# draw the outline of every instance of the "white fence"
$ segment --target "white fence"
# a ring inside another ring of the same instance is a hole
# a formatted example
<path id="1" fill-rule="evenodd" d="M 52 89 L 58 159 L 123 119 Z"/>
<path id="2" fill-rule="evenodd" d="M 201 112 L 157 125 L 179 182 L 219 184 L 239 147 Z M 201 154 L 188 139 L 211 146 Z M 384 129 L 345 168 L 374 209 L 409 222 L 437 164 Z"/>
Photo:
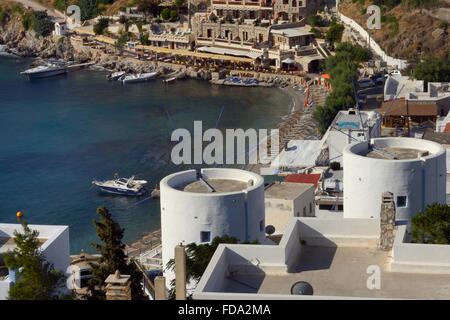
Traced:
<path id="1" fill-rule="evenodd" d="M 401 70 L 406 68 L 409 63 L 405 60 L 394 58 L 388 55 L 384 51 L 375 41 L 369 34 L 366 30 L 355 21 L 339 12 L 338 11 L 338 15 L 342 23 L 346 25 L 359 34 L 361 38 L 363 38 L 366 42 L 370 42 L 370 49 L 376 53 L 388 66 L 391 66 Z"/>

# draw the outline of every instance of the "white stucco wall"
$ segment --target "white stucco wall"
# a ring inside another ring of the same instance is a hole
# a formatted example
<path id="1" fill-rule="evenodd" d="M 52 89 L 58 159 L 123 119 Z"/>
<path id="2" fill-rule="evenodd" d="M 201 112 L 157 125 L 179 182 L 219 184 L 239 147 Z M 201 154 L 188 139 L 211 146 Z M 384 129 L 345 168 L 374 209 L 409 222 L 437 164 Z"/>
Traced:
<path id="1" fill-rule="evenodd" d="M 43 225 L 29 225 L 30 229 L 39 231 L 39 239 L 46 239 L 46 241 L 42 244 L 40 248 L 46 259 L 49 263 L 53 264 L 54 268 L 61 271 L 66 275 L 70 261 L 70 253 L 69 230 L 69 226 Z M 18 229 L 19 233 L 22 229 L 21 225 L 17 224 L 0 224 L 0 232 L 5 236 L 14 237 L 14 231 Z M 8 279 L 0 281 L 0 300 L 3 300 L 7 298 L 10 284 L 10 280 Z"/>
<path id="2" fill-rule="evenodd" d="M 0 300 L 6 300 L 8 296 L 9 291 L 11 284 L 11 283 L 10 279 L 6 278 L 8 279 L 0 280 Z"/>
<path id="3" fill-rule="evenodd" d="M 172 174 L 163 179 L 160 184 L 161 194 L 161 212 L 162 250 L 163 266 L 166 266 L 167 262 L 174 257 L 174 247 L 180 243 L 187 244 L 194 242 L 200 244 L 200 231 L 209 231 L 212 239 L 217 236 L 227 235 L 237 237 L 240 241 L 253 240 L 263 241 L 265 235 L 264 226 L 264 181 L 262 177 L 251 172 L 235 169 L 202 169 L 202 175 L 208 179 L 231 179 L 246 182 L 253 179 L 254 185 L 242 191 L 219 193 L 195 193 L 178 190 L 174 188 L 184 182 L 196 181 L 196 170 L 190 170 Z M 166 275 L 167 282 L 173 277 L 173 273 L 168 271 Z M 261 220 L 263 224 L 263 230 L 259 229 Z"/>
<path id="4" fill-rule="evenodd" d="M 350 245 L 355 246 L 367 246 L 369 242 L 377 241 L 379 234 L 379 220 L 371 219 L 328 219 L 324 220 L 315 218 L 292 218 L 279 245 L 230 245 L 221 244 L 215 252 L 194 293 L 194 299 L 304 299 L 327 299 L 323 296 L 299 296 L 271 294 L 243 293 L 227 292 L 228 277 L 230 270 L 235 270 L 237 266 L 251 268 L 250 274 L 254 273 L 259 269 L 266 274 L 284 274 L 297 264 L 301 256 L 302 245 L 301 241 L 306 240 L 309 244 L 324 245 L 328 242 L 340 246 Z M 333 297 L 342 299 L 346 297 Z"/>
<path id="5" fill-rule="evenodd" d="M 397 227 L 396 235 L 393 248 L 393 260 L 391 264 L 391 271 L 404 272 L 427 273 L 450 274 L 450 245 L 438 244 L 427 244 L 409 243 L 405 241 L 406 237 L 406 225 L 402 225 Z"/>
<path id="6" fill-rule="evenodd" d="M 368 146 L 367 142 L 355 143 L 344 149 L 344 204 L 344 218 L 379 218 L 381 206 L 381 193 L 388 191 L 393 193 L 395 201 L 398 196 L 407 196 L 407 207 L 396 207 L 396 218 L 408 220 L 414 215 L 425 208 L 430 203 L 446 203 L 446 158 L 445 149 L 440 145 L 430 141 L 411 138 L 379 138 L 373 140 L 380 149 L 387 146 L 396 147 L 411 148 L 430 152 L 429 156 L 405 160 L 393 160 L 369 158 L 358 154 L 367 150 Z"/>
<path id="7" fill-rule="evenodd" d="M 395 58 L 388 55 L 375 41 L 362 26 L 361 26 L 355 21 L 339 12 L 338 11 L 338 15 L 343 24 L 349 27 L 357 32 L 366 42 L 370 42 L 370 49 L 378 55 L 387 65 L 395 67 L 401 70 L 406 68 L 408 66 L 408 62 L 405 60 Z"/>
<path id="8" fill-rule="evenodd" d="M 265 198 L 265 219 L 266 225 L 273 225 L 275 228 L 275 234 L 283 234 L 291 219 L 295 217 L 303 217 L 304 210 L 302 209 L 306 208 L 306 216 L 315 216 L 314 191 L 314 185 L 311 184 L 310 188 L 309 188 L 302 193 L 295 199 Z M 311 212 L 310 212 L 310 204 L 311 206 Z"/>

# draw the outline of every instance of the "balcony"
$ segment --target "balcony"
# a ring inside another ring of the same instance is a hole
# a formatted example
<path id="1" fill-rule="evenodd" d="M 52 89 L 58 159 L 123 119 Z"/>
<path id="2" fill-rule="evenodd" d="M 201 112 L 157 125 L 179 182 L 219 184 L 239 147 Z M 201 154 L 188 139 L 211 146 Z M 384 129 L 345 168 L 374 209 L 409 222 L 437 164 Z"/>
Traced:
<path id="1" fill-rule="evenodd" d="M 313 55 L 318 53 L 315 47 L 311 45 L 306 45 L 308 46 L 298 46 L 295 48 L 297 57 L 298 56 L 304 56 Z"/>

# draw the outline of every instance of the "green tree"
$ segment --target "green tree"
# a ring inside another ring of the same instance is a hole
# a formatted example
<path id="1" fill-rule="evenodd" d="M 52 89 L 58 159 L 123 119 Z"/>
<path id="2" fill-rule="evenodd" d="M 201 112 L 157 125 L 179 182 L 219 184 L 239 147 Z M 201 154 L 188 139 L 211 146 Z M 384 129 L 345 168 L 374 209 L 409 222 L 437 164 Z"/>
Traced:
<path id="1" fill-rule="evenodd" d="M 358 74 L 357 68 L 359 63 L 366 61 L 372 57 L 369 50 L 358 45 L 354 45 L 347 42 L 339 44 L 336 48 L 336 55 L 327 57 L 325 64 L 326 70 L 330 75 L 330 80 L 333 90 L 327 97 L 324 106 L 319 106 L 314 110 L 313 117 L 317 124 L 319 132 L 325 133 L 331 123 L 338 112 L 349 108 L 355 106 L 355 91 L 354 84 L 357 80 Z"/>
<path id="2" fill-rule="evenodd" d="M 450 244 L 450 206 L 445 204 L 432 204 L 427 207 L 424 212 L 420 212 L 412 218 L 412 230 L 413 242 L 433 244 Z"/>
<path id="3" fill-rule="evenodd" d="M 54 26 L 54 24 L 51 20 L 46 11 L 34 11 L 32 12 L 31 21 L 31 26 L 32 28 L 38 36 L 42 36 L 45 37 L 51 34 L 53 30 Z"/>
<path id="4" fill-rule="evenodd" d="M 97 35 L 99 35 L 104 34 L 107 29 L 109 25 L 109 19 L 107 18 L 100 18 L 97 23 L 94 24 L 93 29 L 94 33 Z"/>
<path id="5" fill-rule="evenodd" d="M 31 28 L 32 22 L 32 14 L 30 12 L 26 12 L 21 15 L 22 24 L 23 28 L 27 31 Z"/>
<path id="6" fill-rule="evenodd" d="M 314 14 L 316 15 L 312 15 L 307 18 L 307 23 L 313 27 L 319 27 L 323 26 L 323 21 L 320 15 Z"/>
<path id="7" fill-rule="evenodd" d="M 80 7 L 81 17 L 80 17 L 82 21 L 88 20 L 93 18 L 97 16 L 100 12 L 100 11 L 98 7 L 98 1 L 96 0 L 77 0 L 76 4 Z"/>
<path id="8" fill-rule="evenodd" d="M 151 41 L 149 39 L 149 34 L 147 33 L 141 33 L 140 36 L 139 40 L 142 45 L 150 45 L 151 43 Z"/>
<path id="9" fill-rule="evenodd" d="M 124 48 L 128 40 L 128 36 L 127 32 L 121 32 L 119 35 L 119 36 L 114 45 L 115 45 L 115 48 L 121 52 Z"/>
<path id="10" fill-rule="evenodd" d="M 341 40 L 344 29 L 345 29 L 343 25 L 338 23 L 334 21 L 332 21 L 328 30 L 326 33 L 325 38 L 327 40 L 331 43 L 340 42 Z"/>
<path id="11" fill-rule="evenodd" d="M 9 17 L 8 13 L 2 8 L 0 8 L 0 25 L 4 25 L 7 21 Z"/>
<path id="12" fill-rule="evenodd" d="M 170 19 L 171 10 L 170 9 L 166 7 L 167 8 L 164 8 L 161 12 L 161 18 L 166 21 Z"/>
<path id="13" fill-rule="evenodd" d="M 327 130 L 328 128 L 331 124 L 336 114 L 336 111 L 332 108 L 326 105 L 322 105 L 324 106 L 317 106 L 314 111 L 313 114 L 313 118 L 317 124 L 318 129 L 321 134 L 324 134 Z"/>
<path id="14" fill-rule="evenodd" d="M 416 79 L 423 80 L 426 82 L 450 82 L 450 54 L 445 57 L 437 57 L 431 56 L 418 63 L 414 71 L 414 76 Z"/>
<path id="15" fill-rule="evenodd" d="M 63 272 L 55 270 L 52 264 L 47 262 L 43 254 L 40 250 L 39 232 L 35 230 L 31 230 L 25 221 L 22 222 L 23 232 L 14 231 L 14 235 L 15 249 L 11 252 L 4 253 L 4 261 L 6 266 L 10 269 L 15 271 L 16 280 L 10 289 L 8 299 L 13 300 L 50 300 L 64 298 L 65 282 L 65 278 Z"/>
<path id="16" fill-rule="evenodd" d="M 113 220 L 112 216 L 105 207 L 100 207 L 96 210 L 100 220 L 94 222 L 96 233 L 101 242 L 93 245 L 97 252 L 102 255 L 97 264 L 92 264 L 92 273 L 93 277 L 89 282 L 89 290 L 91 294 L 89 298 L 94 300 L 99 299 L 105 299 L 105 289 L 104 282 L 109 275 L 115 273 L 117 269 L 122 274 L 130 275 L 131 281 L 131 294 L 133 300 L 139 300 L 144 298 L 144 294 L 141 286 L 142 274 L 133 262 L 128 262 L 124 250 L 125 246 L 122 241 L 124 231 L 117 222 Z"/>
<path id="17" fill-rule="evenodd" d="M 138 0 L 137 3 L 138 10 L 143 13 L 145 17 L 150 16 L 156 17 L 158 15 L 159 9 L 160 0 Z"/>
<path id="18" fill-rule="evenodd" d="M 179 8 L 181 8 L 185 6 L 186 4 L 186 0 L 175 0 L 174 2 L 176 7 Z"/>
<path id="19" fill-rule="evenodd" d="M 171 10 L 170 13 L 170 21 L 174 21 L 178 20 L 178 12 L 174 10 Z"/>

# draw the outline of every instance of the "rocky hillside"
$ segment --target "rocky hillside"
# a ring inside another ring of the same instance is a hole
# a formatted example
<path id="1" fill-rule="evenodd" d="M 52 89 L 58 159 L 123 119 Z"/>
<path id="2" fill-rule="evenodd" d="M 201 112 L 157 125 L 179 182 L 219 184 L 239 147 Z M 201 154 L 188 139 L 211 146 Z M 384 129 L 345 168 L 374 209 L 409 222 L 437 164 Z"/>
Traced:
<path id="1" fill-rule="evenodd" d="M 5 45 L 6 49 L 22 56 L 38 56 L 44 58 L 62 58 L 70 60 L 74 59 L 72 47 L 68 38 L 48 36 L 48 37 L 37 36 L 35 32 L 31 29 L 27 30 L 25 29 L 23 21 L 27 11 L 21 7 L 14 7 L 3 4 L 0 6 L 4 16 L 2 23 L 0 23 L 0 44 Z"/>
<path id="2" fill-rule="evenodd" d="M 428 14 L 429 10 L 422 8 L 415 8 L 406 5 L 402 3 L 391 8 L 382 7 L 382 15 L 381 30 L 370 30 L 370 32 L 380 46 L 390 55 L 397 58 L 411 60 L 416 60 L 431 55 L 443 56 L 450 51 L 449 30 L 448 22 L 435 18 Z M 343 0 L 339 7 L 340 11 L 345 15 L 355 20 L 362 26 L 366 28 L 366 22 L 368 17 L 365 13 L 367 7 L 372 4 L 372 0 L 361 1 Z M 447 2 L 442 2 L 437 6 L 450 6 Z"/>

